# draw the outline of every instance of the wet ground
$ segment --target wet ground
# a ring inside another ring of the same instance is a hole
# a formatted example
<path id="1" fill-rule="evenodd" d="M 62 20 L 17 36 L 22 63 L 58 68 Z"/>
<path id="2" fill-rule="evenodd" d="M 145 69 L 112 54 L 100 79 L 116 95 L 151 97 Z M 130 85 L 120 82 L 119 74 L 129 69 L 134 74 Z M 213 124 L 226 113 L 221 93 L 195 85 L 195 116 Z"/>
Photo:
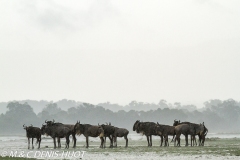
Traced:
<path id="1" fill-rule="evenodd" d="M 53 149 L 53 140 L 48 137 L 42 137 L 41 149 L 37 149 L 37 147 L 34 143 L 34 149 L 27 149 L 27 138 L 24 136 L 0 136 L 0 155 L 6 158 L 5 156 L 16 157 L 20 157 L 42 159 L 105 159 L 103 160 L 110 159 L 154 159 L 152 160 L 159 159 L 193 159 L 240 159 L 240 136 L 237 134 L 208 134 L 204 147 L 195 146 L 193 147 L 189 146 L 185 148 L 185 141 L 183 137 L 181 137 L 181 147 L 174 147 L 172 142 L 169 147 L 160 147 L 160 138 L 156 136 L 153 139 L 153 146 L 148 148 L 146 138 L 147 137 L 135 134 L 129 134 L 129 147 L 125 149 L 125 141 L 122 137 L 118 139 L 118 148 L 109 148 L 109 140 L 107 140 L 106 147 L 105 149 L 99 148 L 100 144 L 100 138 L 90 138 L 89 143 L 90 147 L 85 149 L 85 139 L 83 136 L 77 137 L 77 146 L 74 150 L 72 147 L 73 143 L 71 141 L 69 149 L 65 149 L 65 139 L 61 139 L 61 148 Z"/>

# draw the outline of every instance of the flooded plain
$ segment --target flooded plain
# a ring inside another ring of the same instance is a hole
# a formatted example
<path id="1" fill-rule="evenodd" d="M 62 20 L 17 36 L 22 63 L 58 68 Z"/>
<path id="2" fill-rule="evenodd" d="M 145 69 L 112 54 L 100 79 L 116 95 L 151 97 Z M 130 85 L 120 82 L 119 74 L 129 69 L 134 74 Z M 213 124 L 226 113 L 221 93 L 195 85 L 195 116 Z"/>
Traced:
<path id="1" fill-rule="evenodd" d="M 153 147 L 147 147 L 146 137 L 135 133 L 133 133 L 128 135 L 129 141 L 128 148 L 125 148 L 125 140 L 122 138 L 118 138 L 118 148 L 109 148 L 109 141 L 107 138 L 106 147 L 105 149 L 99 148 L 100 144 L 100 138 L 89 138 L 89 149 L 85 148 L 85 137 L 82 135 L 77 137 L 77 146 L 74 150 L 72 147 L 73 144 L 71 140 L 69 149 L 65 149 L 65 139 L 61 139 L 61 148 L 53 149 L 53 142 L 52 138 L 44 136 L 42 137 L 41 148 L 37 150 L 37 145 L 35 145 L 35 139 L 34 142 L 34 149 L 28 149 L 27 138 L 24 136 L 0 136 L 0 156 L 2 156 L 0 159 L 6 159 L 5 156 L 26 158 L 43 159 L 105 159 L 148 159 L 183 159 L 240 159 L 240 134 L 220 134 L 210 133 L 208 134 L 205 142 L 205 146 L 201 147 L 197 146 L 191 147 L 192 146 L 185 147 L 185 142 L 184 137 L 181 137 L 181 147 L 174 147 L 172 142 L 169 147 L 160 147 L 160 137 L 156 136 L 153 136 Z"/>

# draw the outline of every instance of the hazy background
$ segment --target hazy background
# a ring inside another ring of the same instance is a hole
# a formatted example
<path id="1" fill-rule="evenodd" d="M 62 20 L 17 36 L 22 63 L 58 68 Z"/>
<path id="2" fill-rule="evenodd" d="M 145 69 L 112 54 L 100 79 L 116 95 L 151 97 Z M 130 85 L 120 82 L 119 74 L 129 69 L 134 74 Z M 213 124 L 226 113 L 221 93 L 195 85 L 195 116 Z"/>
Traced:
<path id="1" fill-rule="evenodd" d="M 193 105 L 183 105 L 177 102 L 173 104 L 169 103 L 165 100 L 160 100 L 158 104 L 152 103 L 148 103 L 133 101 L 124 107 L 117 104 L 113 104 L 108 102 L 97 105 L 93 105 L 89 103 L 82 103 L 71 100 L 64 99 L 56 102 L 39 101 L 27 100 L 19 102 L 16 101 L 10 102 L 4 107 L 8 110 L 4 113 L 0 114 L 0 135 L 25 135 L 25 131 L 23 129 L 23 124 L 28 125 L 32 124 L 37 127 L 41 127 L 45 120 L 54 120 L 57 122 L 61 122 L 65 124 L 75 124 L 79 119 L 81 123 L 95 125 L 100 124 L 104 124 L 109 121 L 114 126 L 127 128 L 131 133 L 133 132 L 132 128 L 136 120 L 149 121 L 162 124 L 172 125 L 175 119 L 199 124 L 204 122 L 210 133 L 240 133 L 240 102 L 231 99 L 225 100 L 214 99 L 204 102 L 204 108 L 198 109 Z M 0 103 L 0 108 L 7 104 Z"/>
<path id="2" fill-rule="evenodd" d="M 158 1 L 124 0 L 85 0 L 80 1 L 46 0 L 37 1 L 27 0 L 0 0 L 0 93 L 1 111 L 4 122 L 8 122 L 5 116 L 10 114 L 5 111 L 14 111 L 14 107 L 6 107 L 10 101 L 16 100 L 20 103 L 12 106 L 20 106 L 29 99 L 27 110 L 32 110 L 33 118 L 39 122 L 48 116 L 38 115 L 46 105 L 54 103 L 67 112 L 69 107 L 79 107 L 83 102 L 107 107 L 114 103 L 116 107 L 127 107 L 131 102 L 144 103 L 138 105 L 142 109 L 133 109 L 147 111 L 146 107 L 157 109 L 160 101 L 166 99 L 169 109 L 179 106 L 191 111 L 200 109 L 201 113 L 206 106 L 204 102 L 216 99 L 222 101 L 209 107 L 215 106 L 211 113 L 224 117 L 227 111 L 225 107 L 230 106 L 223 102 L 231 99 L 235 102 L 231 111 L 236 112 L 240 99 L 240 53 L 240 0 L 187 0 L 183 1 L 173 0 Z M 60 105 L 61 99 L 73 100 L 74 105 Z M 146 116 L 136 117 L 148 120 L 156 120 Z M 216 110 L 221 107 L 225 109 L 218 114 Z M 231 123 L 235 122 L 231 116 L 227 116 Z M 128 113 L 130 109 L 123 108 Z M 163 112 L 169 115 L 173 112 Z M 121 108 L 116 110 L 117 113 Z"/>
<path id="3" fill-rule="evenodd" d="M 117 0 L 87 0 L 83 1 L 43 0 L 39 1 L 25 0 L 0 0 L 0 86 L 1 92 L 0 101 L 5 102 L 13 100 L 22 100 L 26 99 L 56 101 L 63 99 L 69 99 L 96 104 L 109 101 L 115 103 L 126 105 L 133 100 L 152 103 L 158 103 L 160 99 L 165 99 L 171 102 L 180 102 L 184 104 L 194 104 L 201 107 L 203 102 L 210 99 L 227 99 L 232 98 L 239 101 L 240 94 L 239 90 L 240 86 L 240 53 L 240 1 L 236 0 L 206 0 L 165 1 Z"/>

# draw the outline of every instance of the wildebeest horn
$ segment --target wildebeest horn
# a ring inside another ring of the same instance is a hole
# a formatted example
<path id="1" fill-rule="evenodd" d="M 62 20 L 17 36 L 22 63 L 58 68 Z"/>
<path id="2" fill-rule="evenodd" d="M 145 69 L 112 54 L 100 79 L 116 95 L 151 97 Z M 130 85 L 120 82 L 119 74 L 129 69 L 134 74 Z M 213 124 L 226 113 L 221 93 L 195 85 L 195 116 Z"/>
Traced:
<path id="1" fill-rule="evenodd" d="M 32 127 L 34 125 L 31 124 L 30 126 Z"/>
<path id="2" fill-rule="evenodd" d="M 45 123 L 47 123 L 47 120 L 45 120 Z"/>
<path id="3" fill-rule="evenodd" d="M 106 125 L 108 125 L 107 121 L 106 123 L 105 121 Z"/>
<path id="4" fill-rule="evenodd" d="M 25 127 L 25 124 L 22 126 Z"/>
<path id="5" fill-rule="evenodd" d="M 53 120 L 53 124 L 55 122 L 54 118 Z"/>
<path id="6" fill-rule="evenodd" d="M 157 124 L 159 125 L 158 121 Z"/>
<path id="7" fill-rule="evenodd" d="M 111 122 L 109 122 L 110 127 L 111 126 Z"/>
<path id="8" fill-rule="evenodd" d="M 98 122 L 98 126 L 101 126 L 99 124 Z"/>

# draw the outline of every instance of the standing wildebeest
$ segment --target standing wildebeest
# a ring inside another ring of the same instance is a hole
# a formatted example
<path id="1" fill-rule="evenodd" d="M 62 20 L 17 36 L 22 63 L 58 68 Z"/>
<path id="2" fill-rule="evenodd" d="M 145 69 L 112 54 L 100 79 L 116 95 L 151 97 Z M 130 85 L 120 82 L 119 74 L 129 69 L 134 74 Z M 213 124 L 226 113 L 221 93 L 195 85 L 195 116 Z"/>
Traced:
<path id="1" fill-rule="evenodd" d="M 30 126 L 25 126 L 25 123 L 23 126 L 26 131 L 26 135 L 28 139 L 28 149 L 30 149 L 30 138 L 32 138 L 32 149 L 34 149 L 33 142 L 34 138 L 38 139 L 37 140 L 36 143 L 40 144 L 38 145 L 38 149 L 40 148 L 41 138 L 41 129 L 37 127 L 33 127 L 32 125 Z"/>
<path id="2" fill-rule="evenodd" d="M 108 137 L 110 141 L 110 147 L 113 147 L 113 135 L 115 131 L 115 127 L 110 125 L 112 124 L 111 123 L 107 124 L 106 122 L 106 125 L 104 124 L 101 125 L 102 129 L 103 127 L 104 133 L 104 149 L 106 146 L 106 137 Z"/>
<path id="3" fill-rule="evenodd" d="M 74 131 L 74 125 L 72 124 L 63 124 L 64 126 L 70 129 L 74 144 L 73 143 L 73 148 L 77 147 L 76 146 L 76 133 Z M 53 118 L 53 121 L 49 121 L 45 120 L 45 123 L 48 125 L 56 124 Z M 60 140 L 61 139 L 58 139 L 58 143 L 60 144 L 61 147 Z"/>
<path id="4" fill-rule="evenodd" d="M 186 143 L 185 146 L 188 146 L 188 135 L 190 134 L 192 136 L 196 134 L 196 129 L 193 125 L 189 124 L 181 124 L 176 126 L 175 127 L 175 131 L 176 135 L 174 143 L 174 146 L 176 146 L 176 140 L 178 141 L 177 146 L 180 146 L 180 136 L 182 133 L 185 137 L 185 139 Z"/>
<path id="5" fill-rule="evenodd" d="M 59 138 L 64 138 L 65 136 L 66 140 L 66 147 L 64 148 L 69 148 L 69 141 L 70 143 L 69 136 L 70 136 L 72 132 L 71 131 L 67 126 L 66 128 L 63 124 L 59 123 L 54 124 L 56 123 L 52 124 L 42 125 L 41 132 L 42 130 L 42 134 L 46 134 L 51 136 L 53 138 L 54 144 L 54 149 L 56 149 L 56 138 L 61 139 Z M 59 148 L 59 143 L 58 146 Z"/>
<path id="6" fill-rule="evenodd" d="M 90 147 L 89 146 L 89 136 L 92 137 L 97 137 L 99 136 L 101 140 L 101 143 L 100 148 L 103 148 L 104 138 L 103 139 L 104 135 L 104 131 L 102 127 L 100 126 L 96 126 L 88 124 L 80 124 L 80 120 L 78 123 L 78 120 L 74 127 L 74 129 L 75 133 L 79 135 L 83 134 L 86 138 L 86 148 Z"/>
<path id="7" fill-rule="evenodd" d="M 173 126 L 165 125 L 161 125 L 157 122 L 156 128 L 156 132 L 159 136 L 163 136 L 164 138 L 165 143 L 164 146 L 169 146 L 168 140 L 168 136 L 170 135 L 174 136 L 175 134 L 175 127 Z"/>
<path id="8" fill-rule="evenodd" d="M 128 147 L 128 138 L 127 138 L 129 131 L 127 129 L 123 128 L 121 128 L 115 127 L 115 131 L 113 137 L 115 145 L 113 146 L 117 147 L 117 137 L 124 137 L 125 141 L 126 139 L 126 143 L 125 147 Z"/>
<path id="9" fill-rule="evenodd" d="M 192 145 L 192 141 L 194 146 L 194 140 L 196 145 L 197 145 L 196 142 L 196 140 L 195 135 L 198 135 L 199 139 L 199 146 L 202 145 L 204 145 L 204 141 L 208 131 L 208 130 L 205 126 L 203 121 L 202 125 L 201 123 L 199 124 L 187 122 L 181 122 L 181 124 L 179 119 L 179 121 L 175 120 L 174 121 L 173 126 L 176 126 L 182 124 L 190 124 L 194 126 L 196 130 L 196 134 L 194 135 L 191 136 L 191 147 Z"/>
<path id="10" fill-rule="evenodd" d="M 152 145 L 152 135 L 159 135 L 156 133 L 155 126 L 156 128 L 156 123 L 152 122 L 141 122 L 138 120 L 134 123 L 133 127 L 133 131 L 136 131 L 137 133 L 141 133 L 146 136 L 148 142 L 148 146 L 151 147 Z M 160 135 L 161 139 L 161 145 L 159 146 L 162 146 L 163 141 L 163 137 L 164 136 Z"/>

